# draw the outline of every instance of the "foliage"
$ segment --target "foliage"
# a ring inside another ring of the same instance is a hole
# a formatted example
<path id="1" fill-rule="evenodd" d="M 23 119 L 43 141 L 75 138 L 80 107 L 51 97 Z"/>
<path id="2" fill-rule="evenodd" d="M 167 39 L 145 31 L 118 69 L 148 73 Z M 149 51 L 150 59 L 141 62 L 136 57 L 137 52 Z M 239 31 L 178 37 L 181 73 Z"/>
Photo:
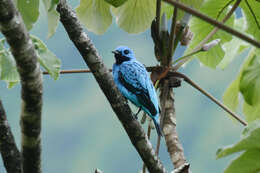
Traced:
<path id="1" fill-rule="evenodd" d="M 77 7 L 76 11 L 78 16 L 80 20 L 88 29 L 89 30 L 96 33 L 96 34 L 100 34 L 104 33 L 111 24 L 112 22 L 112 16 L 110 10 L 110 5 L 106 2 L 103 0 L 81 0 L 80 3 L 79 7 Z"/>
<path id="2" fill-rule="evenodd" d="M 231 41 L 232 37 L 231 35 L 223 31 L 218 31 L 209 41 L 216 39 L 221 39 L 221 44 L 218 45 L 213 48 L 209 51 L 205 52 L 201 52 L 195 56 L 199 57 L 200 62 L 209 67 L 214 68 L 219 64 L 224 57 L 225 56 L 225 52 L 221 46 L 221 45 L 230 41 Z M 188 48 L 185 52 L 191 52 L 214 28 L 213 26 L 197 18 L 192 18 L 190 22 L 190 28 L 193 32 L 194 33 L 194 37 Z M 227 3 L 226 2 L 226 0 L 222 0 L 216 1 L 210 0 L 206 2 L 205 2 L 200 9 L 200 11 L 209 16 L 213 18 L 215 18 L 218 16 L 219 12 L 223 7 L 223 4 Z M 234 25 L 234 17 L 232 17 L 228 20 L 227 25 L 232 26 Z M 227 12 L 227 10 L 223 10 L 225 11 L 220 15 L 219 19 L 223 19 L 224 17 Z M 214 3 L 214 6 L 211 4 Z"/>
<path id="3" fill-rule="evenodd" d="M 19 82 L 19 75 L 16 68 L 16 64 L 14 59 L 10 51 L 6 50 L 4 46 L 5 40 L 6 39 L 1 39 L 0 44 L 0 69 L 1 73 L 0 75 L 0 79 L 6 81 L 7 83 L 7 87 L 10 88 Z"/>
<path id="4" fill-rule="evenodd" d="M 16 64 L 14 58 L 9 50 L 4 46 L 5 40 L 6 39 L 1 39 L 0 42 L 0 69 L 1 73 L 0 75 L 0 79 L 6 81 L 8 89 L 12 87 L 20 81 L 18 72 L 17 71 Z M 35 46 L 37 54 L 38 54 L 38 60 L 40 64 L 45 70 L 49 72 L 52 78 L 56 80 L 58 79 L 61 63 L 61 62 L 46 46 L 40 39 L 34 36 L 30 36 Z"/>
<path id="5" fill-rule="evenodd" d="M 252 35 L 256 40 L 260 40 L 260 31 L 259 33 L 260 27 L 260 9 L 259 11 L 260 6 L 259 1 L 255 0 L 249 0 L 245 1 L 246 0 L 242 1 L 240 6 L 243 10 L 245 14 L 247 22 L 247 28 L 246 32 Z M 250 10 L 250 7 L 253 12 L 253 14 Z M 248 2 L 248 6 L 247 4 Z"/>
<path id="6" fill-rule="evenodd" d="M 139 33 L 144 31 L 151 27 L 151 23 L 155 16 L 155 12 L 156 0 L 148 1 L 150 0 L 88 0 L 81 0 L 79 6 L 76 10 L 78 16 L 81 21 L 87 28 L 89 30 L 97 34 L 102 34 L 108 29 L 112 22 L 112 16 L 110 10 L 111 9 L 116 21 L 117 25 L 125 31 L 129 33 Z M 165 3 L 162 3 L 162 13 L 165 12 L 169 20 L 172 15 L 173 7 Z M 191 1 L 185 0 L 181 0 L 181 2 L 194 7 L 198 8 L 204 0 L 197 1 L 193 0 Z M 180 12 L 179 19 L 181 19 L 183 15 L 183 12 Z"/>
<path id="7" fill-rule="evenodd" d="M 230 108 L 235 111 L 239 104 L 239 94 L 243 95 L 243 111 L 247 121 L 250 125 L 244 129 L 241 139 L 238 143 L 228 147 L 222 148 L 217 152 L 217 157 L 220 158 L 238 152 L 243 152 L 240 156 L 233 160 L 225 171 L 225 173 L 251 173 L 260 169 L 259 155 L 260 125 L 260 107 L 260 49 L 252 48 L 247 56 L 236 79 L 231 83 L 224 94 L 223 99 L 224 103 Z M 156 10 L 156 0 L 80 0 L 80 5 L 76 8 L 76 12 L 81 22 L 85 25 L 88 30 L 97 34 L 101 34 L 105 33 L 111 24 L 114 16 L 117 25 L 126 32 L 131 33 L 140 33 L 150 28 L 152 20 L 154 19 Z M 208 51 L 202 52 L 196 55 L 201 63 L 208 67 L 213 68 L 218 67 L 222 69 L 226 68 L 235 58 L 239 54 L 250 45 L 233 36 L 223 31 L 218 31 L 209 41 L 217 39 L 221 39 L 221 43 Z M 239 18 L 234 15 L 227 21 L 227 25 L 247 34 L 256 40 L 260 40 L 260 3 L 256 0 L 243 0 L 239 6 L 241 9 L 242 17 Z M 9 89 L 19 82 L 19 76 L 17 72 L 15 61 L 11 53 L 5 46 L 5 41 L 3 38 L 0 42 L 0 79 L 6 81 Z M 220 0 L 179 0 L 183 3 L 194 8 L 198 9 L 205 14 L 215 19 L 222 20 L 230 9 L 225 6 L 232 1 Z M 35 46 L 38 56 L 39 63 L 55 80 L 58 78 L 61 64 L 60 60 L 53 54 L 39 38 L 32 36 L 31 38 Z M 38 21 L 40 0 L 16 0 L 16 5 L 28 30 L 32 29 L 34 23 Z M 186 54 L 192 52 L 197 45 L 213 30 L 213 26 L 197 18 L 193 17 L 190 22 L 190 30 L 194 33 L 194 38 L 186 50 Z M 51 37 L 56 31 L 59 19 L 59 15 L 56 10 L 59 0 L 42 0 L 48 20 L 48 37 Z M 167 19 L 171 19 L 173 12 L 173 7 L 163 2 L 161 13 L 166 13 Z M 179 9 L 178 16 L 178 21 L 182 18 L 184 13 Z"/>
<path id="8" fill-rule="evenodd" d="M 259 76 L 260 78 L 259 68 L 260 54 L 258 49 L 253 48 L 250 52 L 248 57 L 244 63 L 236 80 L 233 81 L 228 88 L 224 94 L 223 99 L 224 103 L 229 107 L 234 110 L 236 110 L 236 109 L 239 104 L 239 92 L 240 94 L 240 91 L 244 98 L 244 102 L 243 111 L 245 115 L 248 122 L 254 121 L 257 117 L 257 113 L 256 110 L 259 110 L 260 101 L 259 98 L 260 93 L 259 86 Z"/>
<path id="9" fill-rule="evenodd" d="M 260 168 L 260 161 L 259 163 L 260 155 L 260 142 L 259 144 L 260 138 L 260 119 L 258 119 L 250 124 L 249 126 L 245 128 L 242 134 L 240 141 L 233 145 L 221 148 L 217 151 L 217 158 L 221 158 L 235 153 L 242 152 L 236 159 L 231 162 L 229 166 L 225 169 L 224 173 L 255 173 L 259 172 Z M 257 117 L 260 118 L 260 116 Z"/>
<path id="10" fill-rule="evenodd" d="M 16 5 L 19 11 L 20 12 L 24 22 L 28 30 L 30 30 L 33 26 L 33 25 L 37 20 L 39 16 L 39 0 L 16 0 Z"/>
<path id="11" fill-rule="evenodd" d="M 56 31 L 58 24 L 59 18 L 59 14 L 56 10 L 56 7 L 59 1 L 60 0 L 43 0 L 44 5 L 46 13 L 47 13 L 48 23 L 48 38 L 50 38 Z"/>
<path id="12" fill-rule="evenodd" d="M 40 64 L 51 76 L 54 80 L 56 80 L 58 79 L 61 65 L 61 61 L 57 58 L 55 54 L 52 53 L 40 39 L 35 36 L 31 36 L 31 38 L 35 46 L 35 48 L 37 52 L 38 56 L 38 60 Z"/>

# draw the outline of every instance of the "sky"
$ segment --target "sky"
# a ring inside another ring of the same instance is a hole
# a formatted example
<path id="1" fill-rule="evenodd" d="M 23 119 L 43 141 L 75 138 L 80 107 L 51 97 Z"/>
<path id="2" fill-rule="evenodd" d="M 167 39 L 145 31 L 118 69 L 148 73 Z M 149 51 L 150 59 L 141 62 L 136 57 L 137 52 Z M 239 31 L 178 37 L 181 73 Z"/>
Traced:
<path id="1" fill-rule="evenodd" d="M 94 172 L 96 167 L 107 173 L 111 172 L 138 173 L 142 167 L 142 162 L 138 154 L 132 145 L 124 130 L 94 78 L 92 74 L 67 74 L 61 75 L 56 82 L 48 76 L 44 76 L 44 81 L 42 135 L 42 162 L 43 172 L 54 173 L 58 172 L 71 173 Z M 187 160 L 191 165 L 192 172 L 206 172 L 217 173 L 222 172 L 234 156 L 230 156 L 216 161 L 216 152 L 218 148 L 234 143 L 239 140 L 242 129 L 241 125 L 235 122 L 219 107 L 185 82 L 182 82 L 182 86 L 174 90 L 174 95 L 177 120 L 177 131 Z M 148 66 L 157 65 L 154 55 L 153 43 L 150 36 L 150 29 L 140 34 L 128 34 L 117 26 L 114 20 L 112 25 L 104 35 L 96 35 L 85 30 L 95 45 L 107 67 L 111 68 L 114 61 L 111 51 L 120 45 L 126 45 L 133 49 L 138 60 Z M 206 90 L 220 100 L 225 90 L 238 73 L 244 55 L 238 57 L 224 70 L 219 69 L 215 70 L 201 65 L 197 60 L 193 60 L 180 71 L 185 74 Z M 62 61 L 62 69 L 87 69 L 86 65 L 75 47 L 69 39 L 63 27 L 60 23 L 56 33 L 52 38 L 47 39 L 47 20 L 42 14 L 30 33 L 42 39 L 50 50 L 56 54 Z M 20 104 L 20 84 L 11 89 L 7 89 L 5 82 L 0 81 L 0 96 L 6 110 L 7 116 L 19 148 L 20 148 L 20 128 L 19 124 Z M 173 168 L 165 144 L 163 139 L 159 157 L 169 172 Z M 175 58 L 180 57 L 183 53 L 184 47 L 178 47 Z M 156 132 L 153 130 L 151 142 L 156 146 Z M 0 160 L 0 173 L 5 172 L 1 158 Z M 74 8 L 80 1 L 73 1 Z M 131 105 L 133 112 L 138 110 Z M 146 125 L 142 126 L 146 129 Z"/>

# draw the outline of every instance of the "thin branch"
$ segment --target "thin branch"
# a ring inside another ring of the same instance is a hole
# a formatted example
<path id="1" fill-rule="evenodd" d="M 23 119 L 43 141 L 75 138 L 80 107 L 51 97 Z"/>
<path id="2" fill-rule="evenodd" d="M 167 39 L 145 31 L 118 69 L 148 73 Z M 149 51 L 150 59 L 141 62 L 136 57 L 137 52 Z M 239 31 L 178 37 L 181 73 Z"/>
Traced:
<path id="1" fill-rule="evenodd" d="M 234 118 L 239 121 L 242 125 L 247 126 L 247 123 L 243 120 L 237 115 L 224 105 L 214 97 L 206 91 L 203 89 L 193 81 L 185 75 L 181 73 L 177 72 L 169 72 L 174 76 L 179 77 L 184 79 L 184 81 L 185 81 L 193 87 L 200 91 L 200 92 L 206 96 L 214 102 L 224 110 L 228 113 Z"/>
<path id="2" fill-rule="evenodd" d="M 178 9 L 175 5 L 172 19 L 171 29 L 169 41 L 169 50 L 170 48 L 169 53 L 169 55 L 168 55 L 171 60 L 169 62 L 173 61 L 172 60 L 173 52 L 173 44 L 175 39 L 173 38 L 176 38 L 175 35 L 176 30 L 177 16 Z"/>
<path id="3" fill-rule="evenodd" d="M 216 100 L 216 98 L 211 95 L 206 91 L 196 84 L 190 79 L 186 76 L 184 74 L 180 73 L 174 71 L 174 66 L 169 73 L 168 76 L 177 76 L 183 78 L 183 79 L 186 78 L 185 81 L 192 85 L 193 87 L 197 89 L 203 94 L 209 98 L 223 109 L 232 115 L 236 120 L 239 117 L 239 116 L 234 113 L 230 110 L 224 105 L 220 102 Z M 60 72 L 64 74 L 75 73 L 88 73 L 92 72 L 90 70 L 86 70 L 82 69 L 83 70 L 64 70 Z M 146 67 L 147 71 L 150 72 L 157 68 L 161 68 L 157 66 L 152 66 L 150 67 Z M 244 126 L 247 123 L 240 119 L 240 120 L 237 121 L 241 122 Z M 43 74 L 48 74 L 47 72 Z M 112 71 L 110 68 L 109 71 Z M 237 118 L 235 118 L 236 116 Z"/>
<path id="4" fill-rule="evenodd" d="M 75 69 L 71 70 L 62 70 L 61 69 L 60 74 L 67 74 L 82 73 L 91 73 L 91 70 L 79 69 L 80 70 L 77 69 L 73 70 Z M 49 75 L 49 72 L 48 71 L 44 71 L 43 74 L 44 75 Z"/>
<path id="5" fill-rule="evenodd" d="M 41 173 L 41 139 L 40 135 L 41 131 L 41 124 L 42 102 L 42 76 L 39 64 L 37 60 L 37 55 L 32 42 L 27 31 L 20 15 L 14 4 L 12 0 L 0 0 L 0 29 L 7 41 L 10 46 L 10 49 L 15 59 L 18 71 L 20 76 L 21 82 L 21 98 L 22 102 L 21 111 L 21 120 L 20 120 L 22 136 L 21 152 L 22 158 L 22 172 L 27 173 L 31 172 L 36 173 Z"/>
<path id="6" fill-rule="evenodd" d="M 213 19 L 202 13 L 181 3 L 176 1 L 177 0 L 163 0 L 166 2 L 174 6 L 176 6 L 181 9 L 197 17 L 200 19 L 205 21 L 233 35 L 255 46 L 256 47 L 260 48 L 260 42 L 254 39 L 253 39 L 245 34 L 242 33 L 230 27 L 223 24 L 224 23 L 218 22 L 219 21 Z"/>
<path id="7" fill-rule="evenodd" d="M 8 123 L 5 111 L 2 103 L 0 99 L 0 152 L 2 156 L 3 162 L 6 169 L 7 173 L 21 173 L 21 156 L 19 151 L 16 145 L 15 140 L 11 131 L 11 129 Z"/>
<path id="8" fill-rule="evenodd" d="M 195 52 L 195 53 L 199 51 L 205 43 L 206 44 L 212 37 L 219 29 L 220 28 L 215 27 L 199 44 L 193 49 L 191 54 Z M 239 5 L 241 1 L 242 0 L 237 0 L 228 13 L 223 19 L 222 22 L 225 23 L 232 15 L 235 11 Z M 174 67 L 175 72 L 176 71 L 184 64 L 190 60 L 191 59 L 188 58 L 184 59 Z"/>
<path id="9" fill-rule="evenodd" d="M 246 3 L 249 9 L 251 14 L 252 14 L 253 17 L 259 30 L 260 30 L 260 25 L 252 8 L 251 8 L 250 4 L 248 3 L 248 0 L 245 0 Z M 260 32 L 260 31 L 259 32 Z"/>
<path id="10" fill-rule="evenodd" d="M 57 9 L 60 15 L 60 20 L 67 32 L 69 37 L 76 47 L 82 56 L 82 57 L 92 72 L 92 73 L 109 102 L 113 110 L 121 122 L 131 141 L 133 145 L 141 157 L 143 161 L 146 165 L 150 173 L 167 173 L 164 167 L 157 156 L 156 156 L 151 144 L 146 135 L 139 122 L 135 119 L 133 114 L 126 100 L 122 95 L 118 89 L 115 84 L 112 76 L 108 69 L 105 66 L 102 60 L 92 42 L 88 36 L 83 30 L 82 26 L 76 16 L 75 12 L 67 4 L 66 0 L 60 0 Z"/>

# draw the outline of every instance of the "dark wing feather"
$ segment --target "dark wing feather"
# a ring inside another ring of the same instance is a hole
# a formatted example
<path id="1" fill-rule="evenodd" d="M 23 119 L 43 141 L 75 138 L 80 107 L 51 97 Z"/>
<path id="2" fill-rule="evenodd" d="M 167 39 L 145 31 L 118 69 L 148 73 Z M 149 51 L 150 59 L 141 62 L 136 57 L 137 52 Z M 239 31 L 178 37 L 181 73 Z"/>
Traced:
<path id="1" fill-rule="evenodd" d="M 129 91 L 137 96 L 138 101 L 147 109 L 149 110 L 149 111 L 152 115 L 156 115 L 158 113 L 157 112 L 154 105 L 151 100 L 150 97 L 149 93 L 146 87 L 146 83 L 143 81 L 147 80 L 147 74 L 144 67 L 139 64 L 135 63 L 137 64 L 124 64 L 123 70 L 121 71 L 119 71 L 119 80 L 124 87 Z"/>

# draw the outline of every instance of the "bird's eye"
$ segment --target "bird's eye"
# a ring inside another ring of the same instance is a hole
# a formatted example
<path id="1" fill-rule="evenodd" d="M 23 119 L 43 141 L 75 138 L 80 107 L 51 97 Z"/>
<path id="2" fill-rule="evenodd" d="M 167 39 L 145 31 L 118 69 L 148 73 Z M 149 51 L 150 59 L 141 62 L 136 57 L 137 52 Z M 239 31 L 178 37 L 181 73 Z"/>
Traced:
<path id="1" fill-rule="evenodd" d="M 124 54 L 127 54 L 125 55 L 129 54 L 129 50 L 124 50 Z"/>

